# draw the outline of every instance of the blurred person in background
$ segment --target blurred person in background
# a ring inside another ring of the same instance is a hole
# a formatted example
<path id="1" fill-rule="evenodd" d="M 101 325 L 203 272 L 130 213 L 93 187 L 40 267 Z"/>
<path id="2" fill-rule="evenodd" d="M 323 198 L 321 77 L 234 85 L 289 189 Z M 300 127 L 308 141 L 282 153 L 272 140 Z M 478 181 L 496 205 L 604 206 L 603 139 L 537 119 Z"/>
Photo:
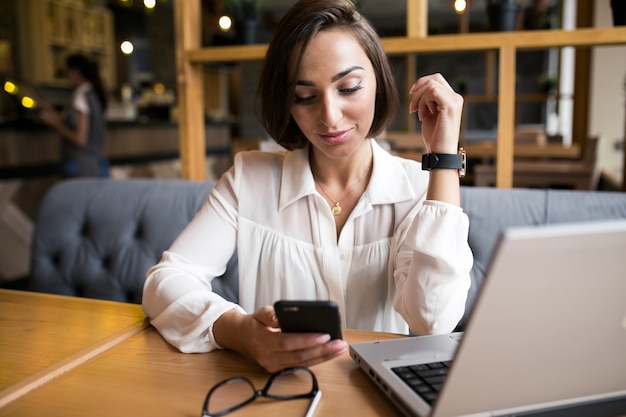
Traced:
<path id="1" fill-rule="evenodd" d="M 102 153 L 106 134 L 105 112 L 107 104 L 107 97 L 97 64 L 85 56 L 80 54 L 69 55 L 66 62 L 66 76 L 74 89 L 71 105 L 64 113 L 57 112 L 52 106 L 45 104 L 41 114 L 42 121 L 56 130 L 62 136 L 61 149 L 61 173 L 63 177 L 105 177 L 109 176 L 108 163 Z"/>

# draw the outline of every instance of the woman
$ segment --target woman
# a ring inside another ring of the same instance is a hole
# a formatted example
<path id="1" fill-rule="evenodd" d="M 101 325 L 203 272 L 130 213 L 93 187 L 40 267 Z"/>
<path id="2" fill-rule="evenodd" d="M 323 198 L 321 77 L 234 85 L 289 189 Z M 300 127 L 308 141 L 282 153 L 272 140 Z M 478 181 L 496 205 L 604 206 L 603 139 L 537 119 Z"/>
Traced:
<path id="1" fill-rule="evenodd" d="M 322 334 L 281 334 L 272 306 L 277 299 L 331 299 L 339 304 L 344 327 L 417 334 L 451 332 L 463 315 L 473 257 L 467 244 L 468 220 L 460 207 L 459 172 L 454 169 L 437 169 L 427 173 L 417 162 L 397 158 L 385 152 L 373 139 L 392 120 L 399 100 L 386 55 L 374 30 L 348 0 L 300 0 L 284 17 L 275 30 L 267 52 L 259 88 L 261 118 L 269 134 L 290 151 L 283 153 L 242 152 L 236 155 L 233 167 L 222 176 L 201 210 L 154 267 L 148 271 L 143 298 L 144 309 L 154 325 L 169 342 L 184 352 L 203 352 L 226 347 L 250 357 L 270 372 L 291 366 L 310 366 L 338 356 L 347 351 L 347 343 Z M 420 78 L 411 88 L 410 112 L 418 111 L 426 144 L 436 153 L 457 154 L 463 100 L 439 74 Z M 239 257 L 240 305 L 227 302 L 211 291 L 211 279 L 222 274 L 235 248 Z"/>
<path id="2" fill-rule="evenodd" d="M 61 147 L 61 173 L 64 177 L 95 176 L 108 176 L 108 164 L 102 154 L 106 130 L 105 113 L 107 102 L 106 94 L 103 85 L 96 63 L 84 56 L 79 54 L 68 56 L 67 63 L 66 76 L 74 89 L 71 107 L 63 116 L 49 106 L 45 106 L 41 114 L 42 121 L 55 129 L 62 136 Z"/>

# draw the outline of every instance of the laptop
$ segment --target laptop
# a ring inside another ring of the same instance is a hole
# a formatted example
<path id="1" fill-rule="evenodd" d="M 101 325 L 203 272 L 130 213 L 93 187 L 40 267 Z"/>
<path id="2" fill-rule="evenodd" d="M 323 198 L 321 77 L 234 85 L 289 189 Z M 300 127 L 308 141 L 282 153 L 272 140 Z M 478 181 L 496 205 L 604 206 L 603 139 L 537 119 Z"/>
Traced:
<path id="1" fill-rule="evenodd" d="M 464 332 L 352 344 L 350 348 L 351 357 L 372 380 L 406 416 L 577 416 L 626 415 L 626 220 L 514 228 L 506 231 L 501 237 L 484 282 Z"/>

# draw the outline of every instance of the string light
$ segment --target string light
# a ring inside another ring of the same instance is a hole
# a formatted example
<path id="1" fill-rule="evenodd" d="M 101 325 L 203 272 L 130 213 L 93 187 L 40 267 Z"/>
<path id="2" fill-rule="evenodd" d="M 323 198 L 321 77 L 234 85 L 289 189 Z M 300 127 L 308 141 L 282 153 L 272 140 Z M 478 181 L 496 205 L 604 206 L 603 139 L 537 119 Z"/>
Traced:
<path id="1" fill-rule="evenodd" d="M 455 10 L 457 14 L 462 14 L 466 11 L 467 3 L 465 0 L 455 0 L 454 5 Z"/>
<path id="2" fill-rule="evenodd" d="M 18 90 L 18 87 L 13 82 L 9 81 L 5 81 L 4 86 L 4 91 L 5 91 L 10 94 L 14 95 L 17 94 Z"/>
<path id="3" fill-rule="evenodd" d="M 165 92 L 165 88 L 164 84 L 160 83 L 156 83 L 153 88 L 153 89 L 155 93 L 160 95 L 164 93 Z"/>
<path id="4" fill-rule="evenodd" d="M 127 41 L 123 41 L 120 46 L 121 51 L 126 55 L 129 55 L 133 53 L 134 49 L 134 45 L 130 41 L 126 40 Z"/>
<path id="5" fill-rule="evenodd" d="M 230 30 L 232 26 L 232 21 L 230 17 L 226 16 L 221 16 L 218 21 L 218 24 L 220 28 L 223 32 L 226 32 Z"/>
<path id="6" fill-rule="evenodd" d="M 34 108 L 36 104 L 34 100 L 31 97 L 25 96 L 23 98 L 22 96 L 21 102 L 22 106 L 29 109 L 32 108 Z"/>

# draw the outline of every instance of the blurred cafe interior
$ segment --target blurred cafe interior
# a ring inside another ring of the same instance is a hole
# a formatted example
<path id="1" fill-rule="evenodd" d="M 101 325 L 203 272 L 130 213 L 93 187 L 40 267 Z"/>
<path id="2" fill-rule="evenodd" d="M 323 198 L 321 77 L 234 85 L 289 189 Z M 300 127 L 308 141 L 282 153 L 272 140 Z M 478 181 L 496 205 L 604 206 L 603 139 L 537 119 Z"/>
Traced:
<path id="1" fill-rule="evenodd" d="M 277 149 L 277 145 L 266 134 L 255 117 L 253 100 L 265 44 L 275 23 L 296 0 L 249 0 L 255 10 L 248 22 L 235 15 L 228 0 L 1 0 L 0 5 L 0 153 L 0 281 L 10 281 L 27 274 L 30 240 L 40 201 L 50 187 L 61 180 L 57 171 L 60 154 L 58 134 L 40 121 L 41 100 L 59 109 L 67 108 L 73 92 L 65 77 L 65 58 L 79 51 L 97 61 L 109 99 L 104 150 L 113 178 L 162 178 L 217 179 L 230 165 L 234 153 L 246 149 Z M 495 26 L 495 17 L 487 12 L 487 0 L 423 0 L 359 0 L 362 12 L 374 23 L 387 45 L 400 91 L 408 91 L 412 79 L 424 74 L 440 71 L 466 100 L 461 141 L 470 159 L 469 173 L 463 181 L 466 186 L 545 187 L 625 191 L 624 136 L 626 125 L 626 36 L 616 42 L 609 30 L 620 25 L 609 0 L 523 0 L 510 28 Z M 423 149 L 417 119 L 401 111 L 392 127 L 377 139 L 392 152 L 410 158 L 419 158 Z M 181 102 L 186 67 L 189 63 L 203 66 L 200 100 Z M 181 144 L 200 141 L 206 154 L 192 156 L 202 161 L 201 172 L 188 170 L 189 161 L 181 156 Z M 500 73 L 502 57 L 495 40 L 499 37 L 514 46 L 514 71 Z M 201 138 L 183 133 L 195 131 L 183 109 L 201 107 L 204 118 Z M 182 11 L 193 4 L 199 7 L 198 26 L 180 20 Z M 505 161 L 497 145 L 508 136 L 511 143 L 510 161 Z M 577 32 L 582 28 L 599 28 L 597 39 L 583 39 Z M 541 182 L 526 180 L 526 170 L 545 169 Z M 194 26 L 196 39 L 185 39 L 180 24 Z M 419 40 L 438 36 L 451 41 L 445 45 Z M 511 103 L 514 113 L 504 118 L 502 103 Z M 483 44 L 476 45 L 470 36 L 484 33 Z M 423 24 L 417 25 L 419 11 L 427 11 Z M 513 172 L 512 180 L 499 174 L 503 168 Z M 567 29 L 552 39 L 549 30 Z"/>

